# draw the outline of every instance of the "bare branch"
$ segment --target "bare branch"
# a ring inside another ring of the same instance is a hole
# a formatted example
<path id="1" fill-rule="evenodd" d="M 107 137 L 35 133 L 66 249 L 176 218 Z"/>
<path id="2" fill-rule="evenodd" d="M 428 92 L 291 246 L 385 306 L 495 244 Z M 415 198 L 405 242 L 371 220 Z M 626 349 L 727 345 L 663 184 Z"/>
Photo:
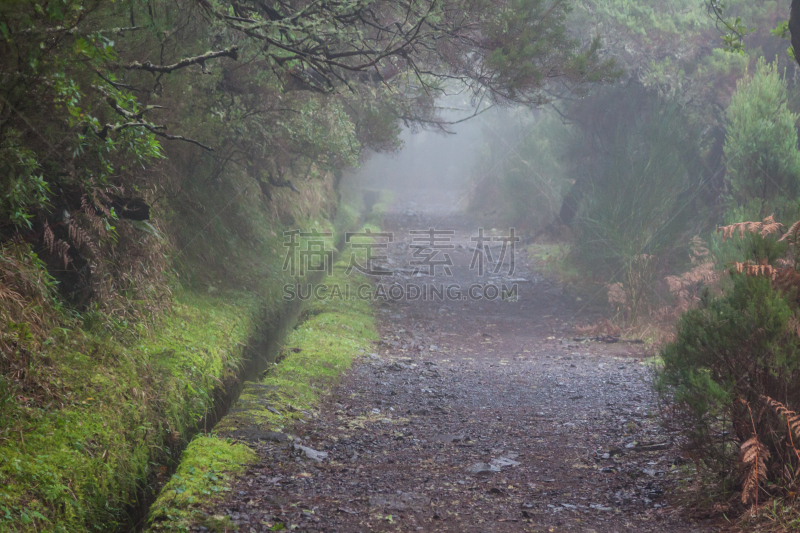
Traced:
<path id="1" fill-rule="evenodd" d="M 225 50 L 208 52 L 202 55 L 184 59 L 172 65 L 156 65 L 149 62 L 141 63 L 135 62 L 125 65 L 114 65 L 115 67 L 127 70 L 144 70 L 153 73 L 170 73 L 174 71 L 194 64 L 198 64 L 204 67 L 205 61 L 221 57 L 229 57 L 235 60 L 238 60 L 238 46 L 233 46 Z"/>
<path id="2" fill-rule="evenodd" d="M 160 137 L 170 140 L 179 140 L 191 143 L 196 145 L 205 150 L 210 151 L 214 151 L 214 149 L 196 140 L 179 135 L 172 135 L 158 130 L 158 128 L 164 128 L 164 126 L 152 125 L 145 125 L 144 127 L 149 131 Z"/>

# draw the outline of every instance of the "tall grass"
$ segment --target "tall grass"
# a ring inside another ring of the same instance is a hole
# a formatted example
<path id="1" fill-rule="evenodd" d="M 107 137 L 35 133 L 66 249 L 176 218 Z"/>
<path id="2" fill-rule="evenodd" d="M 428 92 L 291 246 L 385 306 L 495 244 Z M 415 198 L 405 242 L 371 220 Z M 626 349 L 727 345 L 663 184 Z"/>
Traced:
<path id="1" fill-rule="evenodd" d="M 625 314 L 628 321 L 634 321 L 657 296 L 654 289 L 655 275 L 669 271 L 671 265 L 685 260 L 685 243 L 702 223 L 695 200 L 702 184 L 699 160 L 699 139 L 678 108 L 659 101 L 655 95 L 635 86 L 609 91 L 594 116 L 587 117 L 582 131 L 589 139 L 580 139 L 576 150 L 594 146 L 594 152 L 582 166 L 582 192 L 574 227 L 576 240 L 573 250 L 574 260 L 586 270 L 610 283 L 621 283 L 626 295 Z"/>

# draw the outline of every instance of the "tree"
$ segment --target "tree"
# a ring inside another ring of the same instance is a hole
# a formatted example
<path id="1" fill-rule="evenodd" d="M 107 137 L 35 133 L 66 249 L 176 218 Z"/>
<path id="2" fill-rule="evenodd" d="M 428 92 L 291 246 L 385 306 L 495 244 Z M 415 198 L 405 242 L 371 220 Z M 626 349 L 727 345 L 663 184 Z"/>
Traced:
<path id="1" fill-rule="evenodd" d="M 516 102 L 534 105 L 547 99 L 543 90 L 557 78 L 571 84 L 604 79 L 608 64 L 599 58 L 596 43 L 583 49 L 564 29 L 570 5 L 563 0 L 349 0 L 284 2 L 279 0 L 117 0 L 22 0 L 0 3 L 0 166 L 10 178 L 0 208 L 0 243 L 20 238 L 34 247 L 62 279 L 62 287 L 91 283 L 99 275 L 96 268 L 119 242 L 119 218 L 147 217 L 156 189 L 186 193 L 199 181 L 231 190 L 234 173 L 246 174 L 268 202 L 277 186 L 299 191 L 302 181 L 356 164 L 364 147 L 391 149 L 397 146 L 398 121 L 444 128 L 436 110 L 436 99 L 447 92 L 468 90 L 477 108 L 490 103 Z"/>
<path id="2" fill-rule="evenodd" d="M 724 149 L 731 192 L 742 205 L 756 198 L 761 204 L 761 218 L 768 216 L 776 206 L 770 204 L 779 197 L 796 198 L 800 173 L 800 152 L 797 148 L 798 136 L 795 127 L 798 116 L 787 108 L 787 87 L 775 64 L 767 64 L 763 57 L 758 60 L 756 71 L 752 78 L 741 80 L 727 110 L 728 125 Z"/>

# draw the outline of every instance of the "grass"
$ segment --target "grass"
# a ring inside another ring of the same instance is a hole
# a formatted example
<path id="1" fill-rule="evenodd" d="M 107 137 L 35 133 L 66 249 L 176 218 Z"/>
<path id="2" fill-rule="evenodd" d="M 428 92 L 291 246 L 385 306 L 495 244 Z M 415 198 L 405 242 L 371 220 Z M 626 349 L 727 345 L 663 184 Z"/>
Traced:
<path id="1" fill-rule="evenodd" d="M 197 523 L 213 530 L 223 529 L 229 523 L 226 517 L 211 515 L 204 515 L 198 508 L 203 504 L 230 490 L 230 481 L 233 476 L 243 471 L 247 465 L 256 461 L 257 456 L 248 446 L 225 439 L 206 436 L 197 436 L 185 450 L 179 470 L 163 488 L 157 504 L 153 507 L 150 517 L 153 531 L 189 531 L 183 524 L 190 518 Z"/>
<path id="2" fill-rule="evenodd" d="M 49 404 L 25 400 L 24 391 L 16 391 L 16 403 L 5 406 L 0 456 L 0 531 L 106 531 L 127 520 L 126 512 L 158 467 L 173 459 L 185 436 L 213 403 L 214 390 L 236 375 L 246 341 L 252 336 L 257 305 L 253 296 L 240 294 L 210 296 L 187 293 L 178 297 L 169 316 L 163 318 L 157 335 L 129 345 L 84 330 L 59 331 L 47 340 L 47 347 L 36 355 L 50 363 L 32 366 L 32 371 L 41 373 L 59 393 Z"/>
<path id="3" fill-rule="evenodd" d="M 248 343 L 257 343 L 263 330 L 282 310 L 281 287 L 291 279 L 282 269 L 285 250 L 281 233 L 284 228 L 263 208 L 259 197 L 252 197 L 247 213 L 253 225 L 247 239 L 239 237 L 233 226 L 224 234 L 195 240 L 189 250 L 173 258 L 181 275 L 164 310 L 146 329 L 130 322 L 114 327 L 115 322 L 64 317 L 45 327 L 37 323 L 35 337 L 20 323 L 12 339 L 17 351 L 1 353 L 0 364 L 8 367 L 6 357 L 25 357 L 24 364 L 11 364 L 25 376 L 0 375 L 0 531 L 9 533 L 111 531 L 131 527 L 131 509 L 141 507 L 140 499 L 154 482 L 163 482 L 199 422 L 213 406 L 216 395 L 238 377 Z M 346 196 L 334 220 L 323 219 L 321 204 L 325 190 L 287 204 L 294 211 L 292 227 L 331 230 L 336 234 L 355 226 L 360 215 L 359 196 Z M 194 439 L 184 460 L 228 450 L 238 465 L 242 450 Z M 227 470 L 224 456 L 212 469 L 215 476 Z M 15 320 L 28 320 L 21 313 Z M 249 220 L 244 214 L 234 220 Z"/>
<path id="4" fill-rule="evenodd" d="M 370 302 L 354 299 L 334 298 L 308 301 L 302 313 L 304 319 L 285 340 L 280 361 L 258 382 L 246 385 L 232 411 L 220 421 L 212 434 L 196 437 L 186 450 L 176 473 L 162 491 L 152 508 L 149 520 L 152 531 L 190 531 L 192 526 L 204 526 L 216 531 L 224 531 L 227 524 L 225 517 L 210 515 L 205 512 L 230 486 L 230 478 L 243 469 L 243 464 L 255 462 L 255 454 L 243 444 L 231 443 L 231 436 L 244 432 L 250 434 L 261 432 L 286 430 L 299 420 L 313 418 L 321 396 L 331 390 L 341 374 L 350 367 L 355 358 L 369 350 L 373 341 L 378 339 Z M 328 286 L 366 283 L 364 276 L 346 276 L 347 260 L 334 264 L 333 273 L 324 280 Z M 349 248 L 345 247 L 341 256 L 349 261 Z M 208 460 L 210 449 L 214 454 L 213 463 Z M 203 471 L 198 465 L 214 465 Z M 209 475 L 215 478 L 210 486 Z"/>
<path id="5" fill-rule="evenodd" d="M 537 244 L 528 245 L 525 249 L 525 253 L 535 262 L 535 268 L 544 274 L 555 278 L 564 283 L 579 281 L 585 278 L 576 267 L 568 262 L 568 259 L 571 249 L 568 243 Z"/>
<path id="6" fill-rule="evenodd" d="M 745 513 L 736 525 L 738 530 L 743 532 L 776 533 L 800 530 L 800 508 L 796 500 L 796 494 L 790 499 L 776 498 L 760 506 L 757 513 Z"/>

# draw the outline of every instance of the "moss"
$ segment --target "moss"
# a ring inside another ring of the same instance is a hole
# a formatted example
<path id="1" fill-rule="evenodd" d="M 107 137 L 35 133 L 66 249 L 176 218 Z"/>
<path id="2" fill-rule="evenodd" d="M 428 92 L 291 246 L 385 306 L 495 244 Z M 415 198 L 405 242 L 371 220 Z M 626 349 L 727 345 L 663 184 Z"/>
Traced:
<path id="1" fill-rule="evenodd" d="M 224 250 L 211 242 L 204 250 L 182 255 L 183 283 L 174 287 L 170 304 L 148 329 L 132 323 L 126 328 L 78 328 L 81 319 L 52 328 L 29 349 L 25 388 L 4 376 L 0 379 L 0 531 L 18 532 L 41 531 L 67 532 L 108 531 L 131 526 L 129 511 L 150 484 L 163 480 L 198 423 L 214 405 L 215 396 L 240 374 L 247 344 L 259 342 L 261 332 L 283 309 L 282 287 L 291 277 L 282 269 L 285 252 L 282 227 L 260 215 L 263 223 L 247 240 L 230 231 Z M 336 236 L 353 227 L 361 208 L 358 200 L 342 204 L 334 220 L 302 218 L 302 213 L 314 213 L 314 203 L 292 206 L 294 226 L 334 232 L 325 245 L 331 247 Z M 304 374 L 299 381 L 287 375 L 279 378 L 282 398 L 301 394 L 304 406 L 331 374 L 327 367 L 317 378 Z M 344 366 L 343 352 L 357 343 L 343 338 L 335 342 L 337 354 L 328 361 L 337 368 Z M 204 440 L 191 446 L 181 465 L 190 465 L 195 449 L 205 445 Z M 348 327 L 367 328 L 365 318 L 352 316 Z M 202 268 L 205 255 L 214 255 L 209 268 Z M 291 419 L 290 402 L 278 405 Z M 218 265 L 238 272 L 228 278 Z M 257 197 L 250 211 L 262 213 Z M 321 317 L 317 327 L 334 328 Z M 271 418 L 284 419 L 267 410 Z"/>
<path id="2" fill-rule="evenodd" d="M 202 256 L 187 270 L 195 272 L 182 286 L 174 287 L 171 305 L 149 331 L 92 328 L 89 332 L 68 323 L 69 328 L 53 328 L 33 353 L 26 371 L 30 383 L 41 384 L 27 391 L 3 377 L 0 392 L 0 531 L 18 532 L 37 531 L 77 532 L 114 530 L 130 522 L 128 511 L 149 484 L 165 475 L 199 420 L 213 407 L 215 395 L 229 381 L 235 379 L 242 365 L 245 345 L 258 340 L 261 328 L 279 313 L 284 304 L 280 291 L 290 274 L 282 271 L 285 249 L 279 227 L 264 224 L 258 244 L 230 238 L 228 267 L 242 270 L 229 280 L 213 269 L 201 270 Z M 331 230 L 335 224 L 325 219 L 303 221 L 296 215 L 298 227 L 317 227 L 321 231 Z"/>
<path id="3" fill-rule="evenodd" d="M 256 436 L 269 431 L 284 430 L 297 421 L 313 418 L 321 395 L 331 390 L 341 374 L 350 367 L 355 357 L 366 352 L 378 337 L 373 318 L 370 302 L 356 299 L 354 290 L 350 298 L 311 299 L 305 306 L 302 315 L 305 319 L 285 340 L 281 358 L 260 381 L 246 384 L 233 409 L 214 429 L 215 437 L 207 438 L 221 443 L 223 438 Z M 199 490 L 187 481 L 196 462 L 194 447 L 197 438 L 187 450 L 177 472 L 153 506 L 150 519 L 153 531 L 168 530 L 186 531 L 192 526 L 219 527 L 225 517 L 207 517 L 199 510 L 213 502 L 216 493 Z M 339 261 L 324 282 L 329 286 L 336 284 L 343 288 L 348 283 L 352 286 L 368 282 L 363 276 L 349 276 L 344 273 L 349 263 Z M 192 494 L 192 500 L 182 499 L 177 505 L 173 487 L 183 487 Z M 232 467 L 240 462 L 232 455 L 224 460 Z M 342 256 L 349 259 L 349 248 L 345 247 Z M 376 226 L 370 226 L 373 231 L 380 231 Z"/>
<path id="4" fill-rule="evenodd" d="M 380 190 L 377 201 L 373 206 L 366 218 L 366 223 L 379 226 L 383 223 L 383 219 L 388 209 L 394 201 L 394 192 L 386 190 Z"/>
<path id="5" fill-rule="evenodd" d="M 225 522 L 225 517 L 207 516 L 204 512 L 202 506 L 212 502 L 229 490 L 232 476 L 243 471 L 248 464 L 254 463 L 257 459 L 255 452 L 243 444 L 211 436 L 197 436 L 189 445 L 183 455 L 179 472 L 174 475 L 162 490 L 158 500 L 150 510 L 151 531 L 188 531 L 189 524 L 198 523 L 203 524 L 214 529 Z"/>
<path id="6" fill-rule="evenodd" d="M 47 374 L 58 395 L 48 405 L 20 404 L 4 416 L 8 426 L 0 448 L 0 531 L 85 531 L 95 523 L 98 531 L 126 521 L 125 506 L 132 503 L 137 491 L 147 484 L 154 465 L 169 461 L 185 435 L 211 407 L 215 390 L 222 382 L 233 377 L 242 358 L 243 347 L 252 333 L 256 307 L 254 297 L 243 294 L 221 294 L 215 297 L 186 293 L 177 297 L 171 313 L 163 319 L 157 335 L 126 346 L 111 338 L 76 330 L 51 338 L 48 350 L 38 355 L 53 362 L 48 366 L 34 367 L 34 371 Z"/>
<path id="7" fill-rule="evenodd" d="M 347 284 L 351 287 L 350 298 L 329 298 L 309 301 L 305 306 L 302 315 L 307 318 L 286 338 L 281 354 L 281 358 L 260 382 L 246 385 L 232 412 L 219 423 L 214 432 L 224 435 L 239 435 L 285 428 L 295 420 L 312 417 L 321 394 L 329 390 L 343 371 L 347 370 L 355 357 L 368 351 L 372 342 L 378 339 L 375 327 L 370 302 L 356 299 L 354 287 L 367 282 L 366 277 L 344 274 L 348 263 L 340 262 L 334 266 L 333 273 L 324 281 L 328 286 L 339 285 L 343 295 Z M 349 250 L 345 249 L 342 255 L 349 259 Z"/>

